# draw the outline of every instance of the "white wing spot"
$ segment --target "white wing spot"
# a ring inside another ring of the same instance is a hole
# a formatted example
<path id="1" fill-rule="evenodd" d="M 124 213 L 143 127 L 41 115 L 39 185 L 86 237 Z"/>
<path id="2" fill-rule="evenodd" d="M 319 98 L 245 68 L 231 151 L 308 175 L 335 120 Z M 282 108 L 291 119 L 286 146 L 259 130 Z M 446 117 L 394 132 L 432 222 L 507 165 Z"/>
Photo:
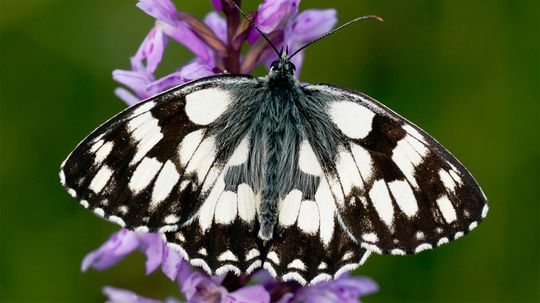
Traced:
<path id="1" fill-rule="evenodd" d="M 256 249 L 254 248 L 252 249 L 247 253 L 246 258 L 247 261 L 251 260 L 260 256 L 260 252 Z"/>
<path id="2" fill-rule="evenodd" d="M 215 210 L 215 219 L 216 223 L 227 224 L 232 223 L 236 217 L 237 213 L 237 194 L 233 192 L 229 191 L 224 191 L 221 195 L 217 203 Z"/>
<path id="3" fill-rule="evenodd" d="M 311 234 L 316 234 L 319 228 L 319 222 L 320 220 L 318 207 L 315 201 L 305 200 L 301 202 L 298 218 L 298 222 L 297 224 L 300 229 L 306 233 Z"/>
<path id="4" fill-rule="evenodd" d="M 473 222 L 469 225 L 468 230 L 471 231 L 477 227 L 478 225 L 479 224 L 475 221 L 476 222 Z"/>
<path id="5" fill-rule="evenodd" d="M 214 88 L 208 88 L 191 93 L 186 96 L 186 102 L 185 111 L 190 120 L 194 123 L 200 125 L 207 125 L 213 122 L 226 111 L 230 103 L 230 95 L 225 91 Z"/>
<path id="6" fill-rule="evenodd" d="M 155 106 L 155 102 L 154 101 L 150 101 L 148 102 L 142 103 L 138 108 L 133 111 L 130 117 L 135 117 L 146 112 L 150 110 Z"/>
<path id="7" fill-rule="evenodd" d="M 202 141 L 193 155 L 189 163 L 186 168 L 186 173 L 188 174 L 196 171 L 198 180 L 202 182 L 205 178 L 207 174 L 215 159 L 215 137 L 208 137 Z"/>
<path id="8" fill-rule="evenodd" d="M 104 143 L 104 140 L 100 139 L 100 140 L 95 141 L 92 145 L 89 150 L 92 153 L 94 153 L 98 151 Z"/>
<path id="9" fill-rule="evenodd" d="M 169 224 L 176 224 L 181 219 L 178 216 L 174 215 L 170 214 L 172 215 L 167 215 L 164 219 L 164 223 Z"/>
<path id="10" fill-rule="evenodd" d="M 121 227 L 125 227 L 125 221 L 121 218 L 117 216 L 113 216 L 115 215 L 108 217 L 108 220 L 121 226 Z"/>
<path id="11" fill-rule="evenodd" d="M 102 163 L 105 160 L 112 150 L 113 146 L 113 143 L 109 141 L 110 142 L 107 142 L 100 147 L 95 154 L 94 163 L 94 165 L 98 165 Z"/>
<path id="12" fill-rule="evenodd" d="M 228 272 L 233 272 L 236 276 L 240 276 L 242 272 L 241 272 L 239 268 L 233 265 L 229 264 L 226 264 L 220 267 L 215 270 L 215 275 L 220 275 L 224 274 Z"/>
<path id="13" fill-rule="evenodd" d="M 107 165 L 103 165 L 99 171 L 96 174 L 92 180 L 89 186 L 89 189 L 93 191 L 93 192 L 97 194 L 101 192 L 102 188 L 103 189 L 110 179 L 113 173 L 113 172 Z"/>
<path id="14" fill-rule="evenodd" d="M 298 269 L 304 271 L 306 270 L 306 266 L 302 260 L 298 259 L 295 259 L 287 265 L 287 268 L 292 269 Z"/>
<path id="15" fill-rule="evenodd" d="M 366 137 L 372 129 L 372 123 L 375 113 L 369 109 L 357 103 L 349 101 L 339 101 L 337 102 L 333 102 L 330 106 L 330 114 L 333 121 L 346 136 L 355 139 L 360 139 Z"/>
<path id="16" fill-rule="evenodd" d="M 333 196 L 331 192 L 328 184 L 325 178 L 322 178 L 315 194 L 315 199 L 319 209 L 320 221 L 320 236 L 322 241 L 324 245 L 329 245 L 332 239 L 334 231 L 336 207 Z M 299 196 L 299 201 L 301 198 Z"/>
<path id="17" fill-rule="evenodd" d="M 103 209 L 99 208 L 95 208 L 93 211 L 95 214 L 101 217 L 104 217 L 104 213 L 105 214 Z"/>
<path id="18" fill-rule="evenodd" d="M 185 167 L 189 162 L 191 158 L 197 149 L 197 148 L 203 139 L 204 135 L 204 130 L 201 129 L 190 133 L 185 136 L 180 144 L 178 148 L 178 152 L 181 164 Z"/>
<path id="19" fill-rule="evenodd" d="M 272 251 L 267 254 L 267 259 L 271 261 L 275 264 L 279 264 L 280 262 L 280 260 L 277 254 L 275 253 L 277 252 Z"/>
<path id="20" fill-rule="evenodd" d="M 204 247 L 200 249 L 197 253 L 203 256 L 207 256 L 208 255 L 207 251 Z"/>
<path id="21" fill-rule="evenodd" d="M 453 169 L 449 171 L 450 176 L 452 177 L 454 181 L 456 181 L 459 185 L 463 185 L 463 181 L 459 175 L 458 174 Z"/>
<path id="22" fill-rule="evenodd" d="M 211 276 L 212 272 L 210 268 L 206 262 L 202 259 L 198 258 L 194 259 L 192 259 L 189 261 L 192 266 L 201 268 L 202 269 Z"/>
<path id="23" fill-rule="evenodd" d="M 150 208 L 154 208 L 158 206 L 162 201 L 166 199 L 172 190 L 179 180 L 180 176 L 174 164 L 169 160 L 167 160 L 157 178 L 155 182 L 150 203 Z"/>
<path id="24" fill-rule="evenodd" d="M 296 189 L 292 189 L 288 194 L 279 204 L 279 215 L 278 219 L 280 224 L 284 226 L 288 226 L 293 224 L 296 222 L 300 209 L 302 194 L 302 192 Z"/>
<path id="25" fill-rule="evenodd" d="M 387 183 L 393 196 L 400 209 L 409 217 L 416 215 L 418 208 L 417 202 L 412 189 L 409 185 L 408 182 L 404 181 L 397 180 Z"/>
<path id="26" fill-rule="evenodd" d="M 216 204 L 222 193 L 225 188 L 224 176 L 225 175 L 221 174 L 217 181 L 199 210 L 198 214 L 199 224 L 203 233 L 211 226 L 213 221 Z"/>
<path id="27" fill-rule="evenodd" d="M 342 256 L 342 260 L 348 260 L 352 258 L 353 256 L 354 258 L 354 253 L 352 251 L 348 251 Z"/>
<path id="28" fill-rule="evenodd" d="M 305 173 L 318 176 L 322 174 L 322 169 L 316 156 L 311 146 L 307 140 L 303 140 L 300 146 L 299 157 L 299 168 Z"/>
<path id="29" fill-rule="evenodd" d="M 248 274 L 252 273 L 254 270 L 261 267 L 261 261 L 259 260 L 257 260 L 255 261 L 249 265 L 249 267 L 247 268 L 245 273 Z"/>
<path id="30" fill-rule="evenodd" d="M 421 231 L 417 231 L 415 235 L 416 239 L 419 240 L 423 240 L 425 237 L 424 233 Z"/>
<path id="31" fill-rule="evenodd" d="M 129 182 L 128 186 L 134 194 L 137 194 L 146 188 L 154 178 L 161 167 L 162 163 L 153 158 L 149 158 L 145 157 L 140 163 L 137 167 L 132 176 Z"/>
<path id="32" fill-rule="evenodd" d="M 356 144 L 352 143 L 351 146 L 351 150 L 354 160 L 359 171 L 362 177 L 365 182 L 371 178 L 373 171 L 373 164 L 372 159 L 370 154 L 367 150 L 360 146 Z"/>
<path id="33" fill-rule="evenodd" d="M 456 184 L 454 181 L 454 180 L 448 172 L 443 169 L 440 169 L 439 172 L 439 176 L 445 187 L 449 192 L 454 192 L 455 190 Z"/>
<path id="34" fill-rule="evenodd" d="M 404 174 L 408 181 L 416 188 L 419 188 L 414 176 L 415 167 L 422 162 L 422 157 L 419 153 L 410 143 L 412 137 L 406 135 L 405 138 L 401 139 L 397 144 L 393 151 L 392 159 Z"/>
<path id="35" fill-rule="evenodd" d="M 487 204 L 485 205 L 484 206 L 482 210 L 482 211 L 481 215 L 483 219 L 484 218 L 486 217 L 489 210 L 489 208 Z"/>
<path id="36" fill-rule="evenodd" d="M 322 270 L 327 269 L 327 264 L 325 262 L 321 262 L 318 266 L 317 269 Z"/>
<path id="37" fill-rule="evenodd" d="M 440 241 L 437 242 L 437 246 L 440 246 L 449 242 L 449 239 L 445 237 L 442 238 L 438 240 Z"/>
<path id="38" fill-rule="evenodd" d="M 365 241 L 374 243 L 378 242 L 378 238 L 376 234 L 372 232 L 370 233 L 366 233 L 362 235 L 362 239 Z"/>
<path id="39" fill-rule="evenodd" d="M 233 166 L 240 165 L 246 162 L 248 159 L 250 149 L 249 144 L 249 136 L 245 136 L 241 141 L 231 156 L 227 163 L 228 165 Z"/>
<path id="40" fill-rule="evenodd" d="M 296 281 L 302 285 L 305 285 L 307 282 L 299 273 L 295 272 L 288 272 L 282 276 L 282 280 L 285 281 L 292 281 L 292 280 Z"/>
<path id="41" fill-rule="evenodd" d="M 454 236 L 454 240 L 455 240 L 462 237 L 464 234 L 463 232 L 456 232 Z"/>
<path id="42" fill-rule="evenodd" d="M 399 249 L 394 249 L 390 251 L 390 254 L 395 255 L 404 255 L 407 253 L 403 250 Z"/>
<path id="43" fill-rule="evenodd" d="M 455 210 L 451 202 L 448 197 L 448 196 L 444 195 L 443 196 L 436 200 L 436 202 L 443 216 L 443 217 L 447 223 L 451 223 L 455 221 L 457 218 Z"/>
<path id="44" fill-rule="evenodd" d="M 374 182 L 373 186 L 369 192 L 369 196 L 372 202 L 375 209 L 382 220 L 388 227 L 392 227 L 394 212 L 392 201 L 387 188 L 385 181 L 381 179 Z"/>
<path id="45" fill-rule="evenodd" d="M 363 187 L 363 182 L 359 172 L 356 168 L 356 164 L 352 156 L 349 152 L 343 150 L 339 152 L 337 161 L 336 166 L 337 170 L 344 193 L 347 197 L 354 187 Z"/>
<path id="46" fill-rule="evenodd" d="M 309 284 L 312 285 L 316 284 L 321 282 L 328 281 L 332 280 L 332 276 L 330 274 L 324 273 L 322 273 L 316 276 L 311 280 Z"/>
<path id="47" fill-rule="evenodd" d="M 219 255 L 217 259 L 222 262 L 226 261 L 230 261 L 237 262 L 238 260 L 238 258 L 229 250 L 226 251 Z"/>
<path id="48" fill-rule="evenodd" d="M 410 125 L 405 124 L 402 128 L 409 134 L 423 143 L 427 144 L 427 142 L 422 134 L 420 134 L 420 132 Z"/>
<path id="49" fill-rule="evenodd" d="M 254 193 L 251 187 L 247 183 L 243 183 L 238 186 L 237 190 L 238 208 L 238 213 L 241 219 L 247 222 L 250 222 L 254 220 L 256 212 L 255 200 L 256 198 Z"/>
<path id="50" fill-rule="evenodd" d="M 427 243 L 423 243 L 416 247 L 415 251 L 413 252 L 418 253 L 422 251 L 432 249 L 432 246 L 431 245 Z"/>

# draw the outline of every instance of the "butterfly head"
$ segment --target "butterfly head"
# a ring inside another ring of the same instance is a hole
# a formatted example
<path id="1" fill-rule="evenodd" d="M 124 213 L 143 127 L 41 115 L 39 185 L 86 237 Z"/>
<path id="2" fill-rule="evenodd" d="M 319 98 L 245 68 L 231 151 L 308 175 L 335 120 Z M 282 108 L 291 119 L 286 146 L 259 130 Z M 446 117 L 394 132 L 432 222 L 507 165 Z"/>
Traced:
<path id="1" fill-rule="evenodd" d="M 286 78 L 293 77 L 296 69 L 295 65 L 291 61 L 287 50 L 283 51 L 283 49 L 280 53 L 279 59 L 272 62 L 270 68 L 270 76 L 275 78 L 279 78 L 283 77 Z"/>

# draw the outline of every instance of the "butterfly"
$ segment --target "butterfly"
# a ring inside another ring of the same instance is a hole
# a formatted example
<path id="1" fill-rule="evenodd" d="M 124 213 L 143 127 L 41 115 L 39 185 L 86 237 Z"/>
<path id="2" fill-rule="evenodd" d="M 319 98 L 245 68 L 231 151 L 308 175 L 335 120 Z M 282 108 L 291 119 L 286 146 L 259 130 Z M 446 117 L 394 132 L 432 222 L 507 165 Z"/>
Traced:
<path id="1" fill-rule="evenodd" d="M 456 239 L 475 228 L 488 212 L 487 199 L 477 183 L 463 165 L 426 132 L 366 95 L 331 85 L 301 85 L 294 77 L 295 68 L 286 52 L 282 52 L 265 77 L 226 74 L 204 78 L 177 87 L 143 101 L 121 112 L 100 126 L 78 145 L 61 166 L 60 176 L 63 187 L 84 206 L 103 218 L 135 231 L 161 233 L 167 243 L 193 265 L 213 274 L 232 272 L 238 275 L 263 268 L 284 280 L 295 280 L 302 284 L 312 284 L 334 278 L 363 264 L 371 253 L 400 255 L 417 253 Z"/>

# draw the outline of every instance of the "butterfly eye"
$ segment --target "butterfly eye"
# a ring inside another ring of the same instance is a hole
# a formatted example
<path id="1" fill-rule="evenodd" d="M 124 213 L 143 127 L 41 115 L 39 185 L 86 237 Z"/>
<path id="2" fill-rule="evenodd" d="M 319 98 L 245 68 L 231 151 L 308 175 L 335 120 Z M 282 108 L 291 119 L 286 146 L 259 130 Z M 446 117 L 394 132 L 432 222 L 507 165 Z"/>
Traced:
<path id="1" fill-rule="evenodd" d="M 277 69 L 275 68 L 279 68 L 278 67 L 279 62 L 277 61 L 273 61 L 271 64 L 270 69 L 271 71 Z"/>

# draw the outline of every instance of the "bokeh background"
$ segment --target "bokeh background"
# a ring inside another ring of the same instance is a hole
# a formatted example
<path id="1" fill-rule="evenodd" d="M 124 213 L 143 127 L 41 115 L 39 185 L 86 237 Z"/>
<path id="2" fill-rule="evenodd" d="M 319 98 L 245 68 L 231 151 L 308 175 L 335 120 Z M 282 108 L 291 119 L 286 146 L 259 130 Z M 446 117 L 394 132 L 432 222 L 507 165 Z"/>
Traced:
<path id="1" fill-rule="evenodd" d="M 365 298 L 365 302 L 534 302 L 540 301 L 539 228 L 539 91 L 539 1 L 486 0 L 336 1 L 304 1 L 301 8 L 336 6 L 341 23 L 359 15 L 379 14 L 386 23 L 363 22 L 309 48 L 301 79 L 306 82 L 328 82 L 362 91 L 374 97 L 416 123 L 435 137 L 461 160 L 479 181 L 491 203 L 490 215 L 473 233 L 449 245 L 413 257 L 374 256 L 355 273 L 368 276 L 380 283 L 380 292 Z M 60 186 L 57 173 L 60 163 L 76 144 L 96 126 L 126 106 L 111 93 L 117 85 L 110 79 L 113 68 L 129 68 L 129 61 L 154 21 L 135 7 L 135 1 L 1 0 L 0 4 L 1 196 L 0 302 L 102 302 L 101 288 L 105 285 L 128 288 L 147 296 L 161 299 L 179 292 L 160 272 L 145 277 L 142 254 L 134 254 L 108 271 L 80 273 L 82 256 L 100 245 L 117 228 L 80 207 Z M 191 55 L 176 43 L 170 43 L 161 75 L 187 61 Z M 210 1 L 178 1 L 177 8 L 202 18 L 211 8 Z M 255 8 L 258 2 L 245 0 L 248 8 Z"/>

